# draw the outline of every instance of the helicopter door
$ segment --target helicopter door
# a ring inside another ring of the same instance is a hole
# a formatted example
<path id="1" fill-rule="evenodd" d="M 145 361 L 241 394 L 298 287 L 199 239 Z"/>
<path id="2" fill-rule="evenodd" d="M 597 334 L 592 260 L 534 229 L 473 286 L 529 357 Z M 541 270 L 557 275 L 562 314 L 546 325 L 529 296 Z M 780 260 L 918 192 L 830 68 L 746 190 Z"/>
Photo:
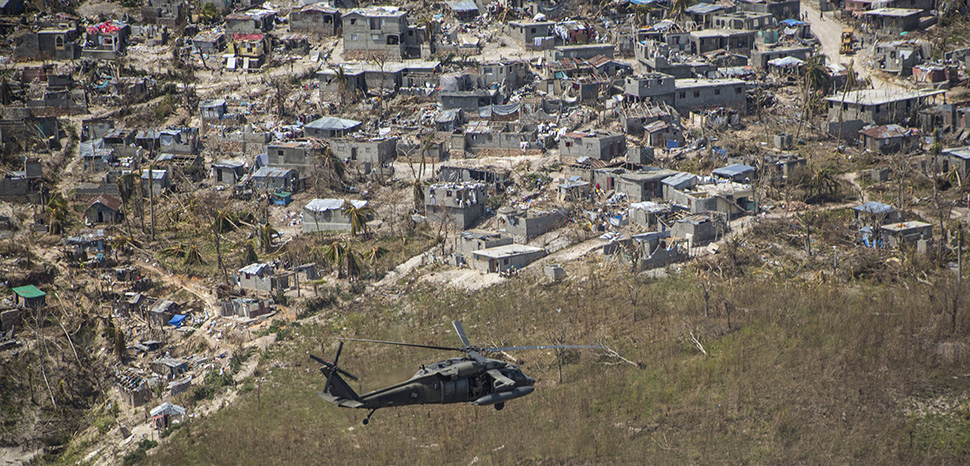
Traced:
<path id="1" fill-rule="evenodd" d="M 455 383 L 451 381 L 444 381 L 443 384 L 442 397 L 441 402 L 445 403 L 449 401 L 454 397 L 455 389 Z"/>
<path id="2" fill-rule="evenodd" d="M 446 403 L 460 401 L 464 401 L 467 399 L 468 389 L 468 380 L 463 378 L 455 381 L 447 381 L 443 382 L 442 397 L 441 403 Z"/>

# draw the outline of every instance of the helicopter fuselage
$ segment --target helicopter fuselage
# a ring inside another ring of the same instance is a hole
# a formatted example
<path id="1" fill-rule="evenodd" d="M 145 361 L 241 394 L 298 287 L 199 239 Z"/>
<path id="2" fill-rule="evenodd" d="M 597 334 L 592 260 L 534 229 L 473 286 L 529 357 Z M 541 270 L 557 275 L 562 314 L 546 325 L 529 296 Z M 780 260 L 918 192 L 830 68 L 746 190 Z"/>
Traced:
<path id="1" fill-rule="evenodd" d="M 482 362 L 467 358 L 451 358 L 424 366 L 413 376 L 406 381 L 361 395 L 357 398 L 356 403 L 337 403 L 343 406 L 367 409 L 372 409 L 419 404 L 439 404 L 469 402 L 478 405 L 490 405 L 500 403 L 527 395 L 533 391 L 535 380 L 524 374 L 517 366 L 493 359 L 487 359 Z"/>

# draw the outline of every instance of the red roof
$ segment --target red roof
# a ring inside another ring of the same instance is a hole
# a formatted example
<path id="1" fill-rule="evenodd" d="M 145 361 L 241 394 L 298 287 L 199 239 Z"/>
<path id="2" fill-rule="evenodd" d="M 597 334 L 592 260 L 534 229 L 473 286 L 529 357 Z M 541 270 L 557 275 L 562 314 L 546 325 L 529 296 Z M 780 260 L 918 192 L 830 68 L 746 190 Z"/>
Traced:
<path id="1" fill-rule="evenodd" d="M 88 202 L 88 208 L 98 203 L 102 204 L 110 209 L 115 211 L 119 210 L 121 205 L 121 201 L 109 195 L 105 194 L 102 194 Z"/>
<path id="2" fill-rule="evenodd" d="M 232 36 L 233 40 L 240 41 L 260 41 L 264 39 L 265 34 L 245 34 L 233 33 Z"/>

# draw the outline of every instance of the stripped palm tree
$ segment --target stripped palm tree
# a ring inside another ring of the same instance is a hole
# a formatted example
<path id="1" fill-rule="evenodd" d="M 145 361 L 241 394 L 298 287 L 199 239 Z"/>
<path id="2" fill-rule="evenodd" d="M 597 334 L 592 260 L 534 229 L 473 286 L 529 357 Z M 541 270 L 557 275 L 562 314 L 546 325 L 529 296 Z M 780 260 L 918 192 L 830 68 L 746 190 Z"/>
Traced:
<path id="1" fill-rule="evenodd" d="M 345 201 L 341 212 L 349 219 L 351 228 L 351 235 L 356 236 L 358 232 L 367 233 L 367 221 L 373 216 L 373 208 L 366 205 L 357 206 L 349 201 Z"/>
<path id="2" fill-rule="evenodd" d="M 386 248 L 376 245 L 368 249 L 362 254 L 362 258 L 366 264 L 370 267 L 372 273 L 376 276 L 377 272 L 378 260 L 387 254 L 389 252 Z"/>
<path id="3" fill-rule="evenodd" d="M 846 81 L 843 89 L 838 119 L 839 123 L 839 135 L 838 140 L 841 146 L 843 131 L 843 112 L 845 105 L 845 101 L 848 91 L 854 89 L 858 86 L 858 82 L 854 68 L 854 58 L 848 65 L 846 72 Z"/>
<path id="4" fill-rule="evenodd" d="M 244 257 L 245 264 L 252 264 L 258 262 L 259 258 L 256 249 L 255 241 L 251 239 L 245 242 L 245 246 Z"/>
<path id="5" fill-rule="evenodd" d="M 669 15 L 671 17 L 678 21 L 681 19 L 684 14 L 697 0 L 672 0 L 670 4 Z"/>
<path id="6" fill-rule="evenodd" d="M 418 211 L 422 210 L 425 204 L 425 200 L 424 187 L 422 182 L 419 178 L 415 178 L 412 185 L 413 198 L 415 207 Z"/>
<path id="7" fill-rule="evenodd" d="M 221 252 L 221 236 L 223 233 L 235 230 L 238 226 L 235 221 L 235 216 L 226 209 L 221 209 L 216 212 L 212 226 L 212 230 L 214 238 L 217 255 L 217 262 L 219 270 L 223 270 L 224 279 L 228 284 L 228 272 L 223 263 Z"/>
<path id="8" fill-rule="evenodd" d="M 268 223 L 263 223 L 258 226 L 258 237 L 260 245 L 264 253 L 268 253 L 272 250 L 274 237 L 275 238 L 281 234 Z"/>

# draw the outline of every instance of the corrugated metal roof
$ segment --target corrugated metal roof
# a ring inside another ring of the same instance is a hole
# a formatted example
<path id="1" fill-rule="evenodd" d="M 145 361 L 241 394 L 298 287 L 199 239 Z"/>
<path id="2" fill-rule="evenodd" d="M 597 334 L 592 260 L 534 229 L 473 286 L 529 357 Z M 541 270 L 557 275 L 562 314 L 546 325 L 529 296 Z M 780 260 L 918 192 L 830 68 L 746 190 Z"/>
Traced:
<path id="1" fill-rule="evenodd" d="M 330 198 L 326 199 L 313 199 L 303 207 L 307 210 L 317 212 L 322 212 L 342 209 L 346 201 L 341 199 L 335 199 Z M 363 200 L 348 200 L 355 208 L 361 208 L 367 206 L 368 202 Z"/>

